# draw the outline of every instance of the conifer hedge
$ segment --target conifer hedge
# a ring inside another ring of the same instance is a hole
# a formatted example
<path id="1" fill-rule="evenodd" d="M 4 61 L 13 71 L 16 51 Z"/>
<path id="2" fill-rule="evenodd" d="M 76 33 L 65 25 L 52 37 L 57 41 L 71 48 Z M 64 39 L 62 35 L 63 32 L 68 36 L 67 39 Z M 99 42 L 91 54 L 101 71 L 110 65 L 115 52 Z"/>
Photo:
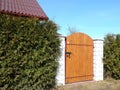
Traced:
<path id="1" fill-rule="evenodd" d="M 57 34 L 57 30 L 58 28 L 56 24 L 54 22 L 50 21 L 41 21 L 37 19 L 33 18 L 21 17 L 14 16 L 2 14 L 0 14 L 0 89 L 7 90 L 49 90 L 55 86 L 55 79 L 57 66 L 58 64 L 57 59 L 59 55 L 59 47 L 60 43 L 59 39 L 56 34 Z"/>
<path id="2" fill-rule="evenodd" d="M 104 40 L 104 60 L 103 58 L 104 62 L 104 76 L 105 78 L 109 78 L 120 79 L 120 34 L 115 34 L 117 35 L 113 34 L 110 34 L 106 35 L 106 36 Z"/>

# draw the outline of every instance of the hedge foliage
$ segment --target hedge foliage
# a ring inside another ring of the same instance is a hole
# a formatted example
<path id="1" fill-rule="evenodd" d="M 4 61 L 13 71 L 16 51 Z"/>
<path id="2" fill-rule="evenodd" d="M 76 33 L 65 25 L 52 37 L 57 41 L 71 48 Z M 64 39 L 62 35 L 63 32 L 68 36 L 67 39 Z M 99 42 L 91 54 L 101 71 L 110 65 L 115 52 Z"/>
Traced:
<path id="1" fill-rule="evenodd" d="M 109 34 L 105 37 L 104 42 L 104 60 L 103 58 L 104 62 L 104 74 L 105 78 L 109 78 L 120 79 L 120 34 L 115 34 L 117 35 L 111 34 Z"/>
<path id="2" fill-rule="evenodd" d="M 54 87 L 55 83 L 55 79 L 57 66 L 58 65 L 57 60 L 57 59 L 59 55 L 59 47 L 60 43 L 59 39 L 56 34 L 57 34 L 57 30 L 58 28 L 56 24 L 54 22 L 50 21 L 41 21 L 37 19 L 34 18 L 20 17 L 8 15 L 0 14 L 0 89 L 9 90 L 49 90 Z"/>

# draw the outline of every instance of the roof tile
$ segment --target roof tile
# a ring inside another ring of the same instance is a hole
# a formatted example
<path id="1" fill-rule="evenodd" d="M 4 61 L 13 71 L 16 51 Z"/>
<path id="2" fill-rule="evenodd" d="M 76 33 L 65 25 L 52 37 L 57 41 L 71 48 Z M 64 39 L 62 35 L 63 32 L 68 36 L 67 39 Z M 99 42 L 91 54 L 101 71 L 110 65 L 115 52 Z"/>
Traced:
<path id="1" fill-rule="evenodd" d="M 2 13 L 13 14 L 21 16 L 35 17 L 41 19 L 47 20 L 49 18 L 47 16 L 39 5 L 37 1 L 35 0 L 0 0 L 0 12 Z"/>

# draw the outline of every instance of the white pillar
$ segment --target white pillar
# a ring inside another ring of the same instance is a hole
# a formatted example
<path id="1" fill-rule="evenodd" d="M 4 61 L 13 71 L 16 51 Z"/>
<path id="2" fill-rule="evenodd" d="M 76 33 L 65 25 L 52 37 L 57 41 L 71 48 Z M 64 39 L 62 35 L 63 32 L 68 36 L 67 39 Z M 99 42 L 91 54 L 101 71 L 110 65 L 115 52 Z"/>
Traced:
<path id="1" fill-rule="evenodd" d="M 95 41 L 94 39 L 94 50 L 93 63 L 94 79 L 96 81 L 103 80 L 103 40 L 96 39 Z"/>
<path id="2" fill-rule="evenodd" d="M 60 50 L 61 54 L 58 60 L 60 60 L 58 62 L 59 64 L 57 72 L 56 80 L 57 86 L 64 85 L 65 85 L 65 37 L 63 36 L 59 36 L 61 41 Z"/>

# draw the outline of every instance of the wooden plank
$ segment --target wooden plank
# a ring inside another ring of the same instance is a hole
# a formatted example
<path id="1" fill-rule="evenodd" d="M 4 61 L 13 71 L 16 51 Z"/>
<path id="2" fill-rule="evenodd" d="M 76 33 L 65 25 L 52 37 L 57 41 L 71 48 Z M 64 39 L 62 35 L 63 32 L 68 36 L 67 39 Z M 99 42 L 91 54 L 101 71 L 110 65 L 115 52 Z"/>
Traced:
<path id="1" fill-rule="evenodd" d="M 66 77 L 65 75 L 66 79 L 66 83 L 78 82 L 81 81 L 92 80 L 93 78 L 93 41 L 88 35 L 81 33 L 76 33 L 74 34 L 73 34 L 67 37 L 66 42 L 66 52 L 71 52 L 71 53 L 70 57 L 69 55 L 66 55 Z"/>

